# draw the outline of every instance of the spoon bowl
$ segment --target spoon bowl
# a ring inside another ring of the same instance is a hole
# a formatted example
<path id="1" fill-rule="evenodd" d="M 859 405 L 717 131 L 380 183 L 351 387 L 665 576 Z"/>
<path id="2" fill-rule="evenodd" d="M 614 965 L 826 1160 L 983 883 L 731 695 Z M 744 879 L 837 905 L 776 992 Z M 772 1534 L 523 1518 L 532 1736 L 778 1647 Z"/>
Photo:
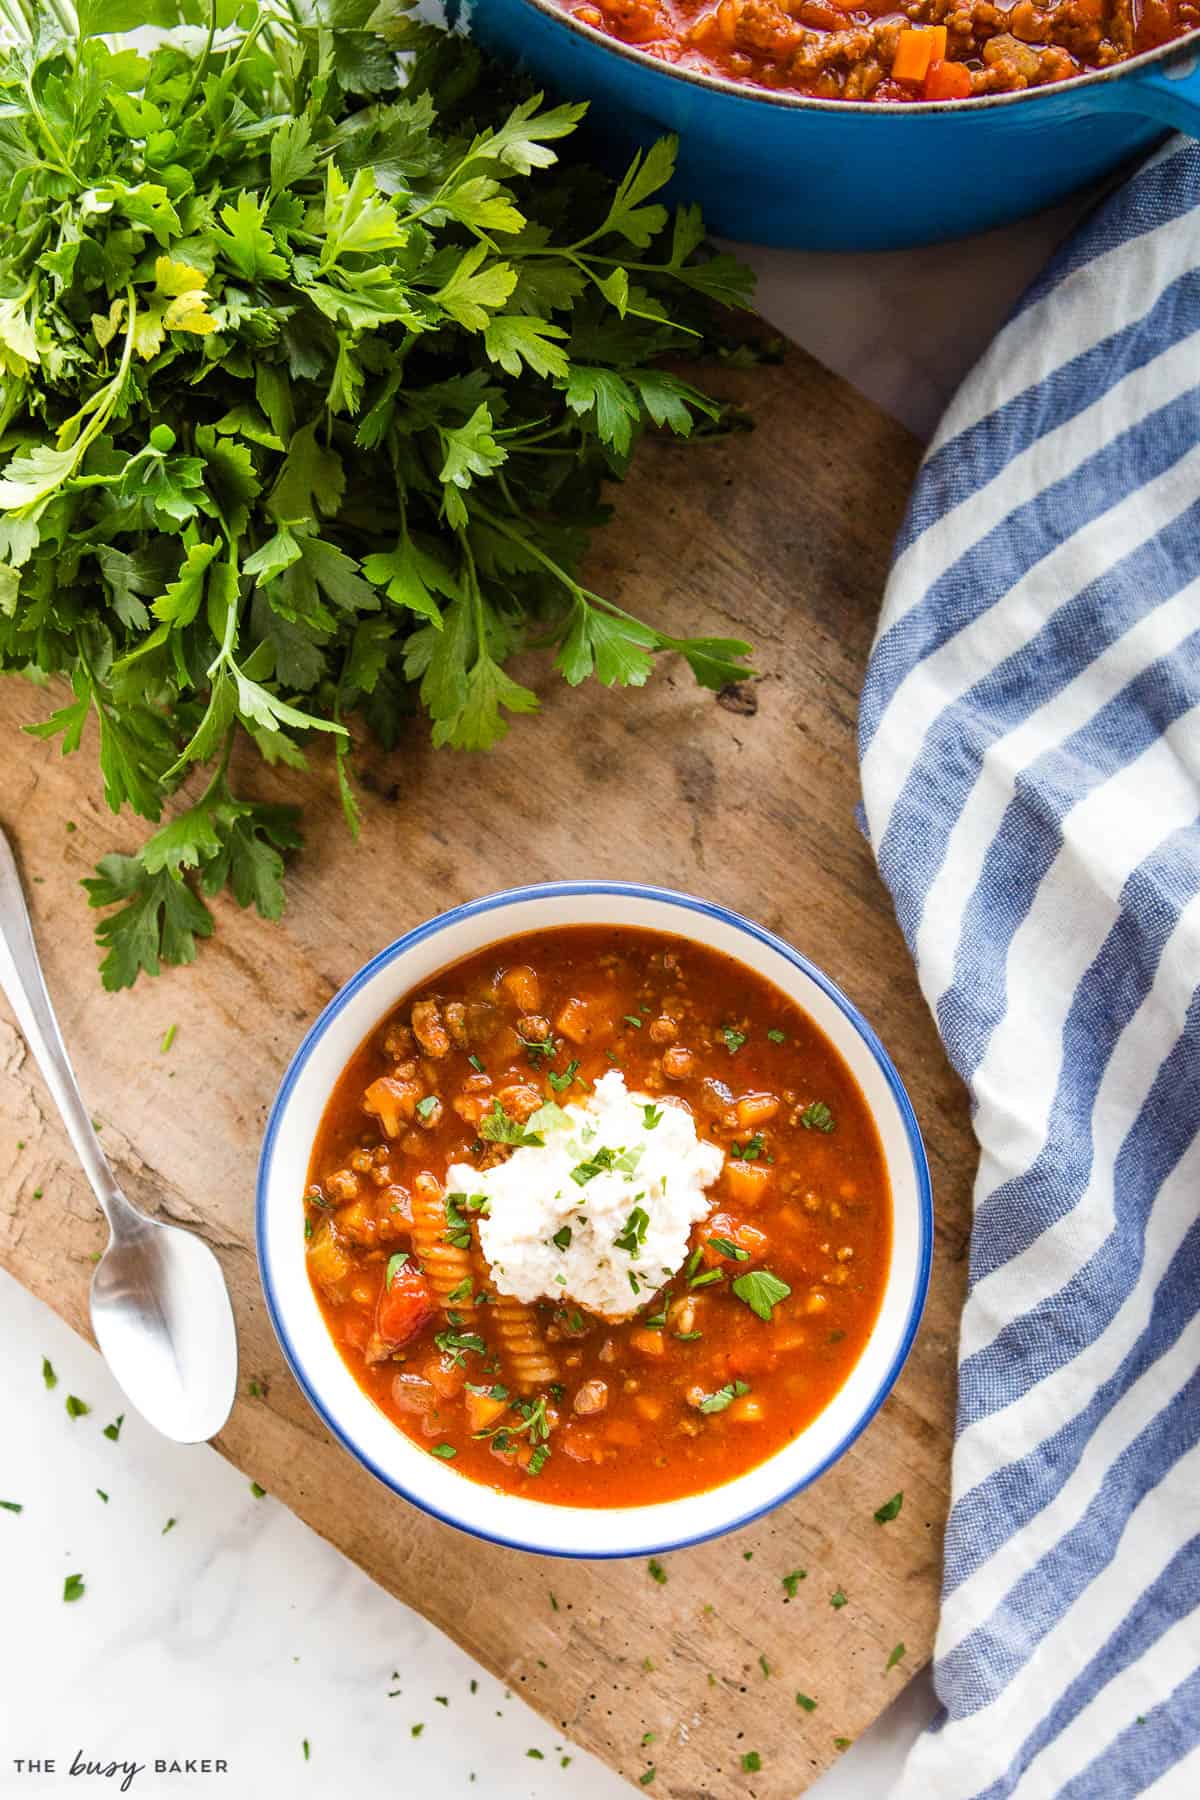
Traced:
<path id="1" fill-rule="evenodd" d="M 219 1432 L 228 1415 L 237 1377 L 237 1344 L 234 1318 L 223 1274 L 213 1251 L 192 1232 L 134 1215 L 132 1224 L 114 1233 L 92 1279 L 90 1300 L 91 1322 L 101 1351 L 134 1408 L 160 1433 L 181 1442 L 203 1442 Z"/>

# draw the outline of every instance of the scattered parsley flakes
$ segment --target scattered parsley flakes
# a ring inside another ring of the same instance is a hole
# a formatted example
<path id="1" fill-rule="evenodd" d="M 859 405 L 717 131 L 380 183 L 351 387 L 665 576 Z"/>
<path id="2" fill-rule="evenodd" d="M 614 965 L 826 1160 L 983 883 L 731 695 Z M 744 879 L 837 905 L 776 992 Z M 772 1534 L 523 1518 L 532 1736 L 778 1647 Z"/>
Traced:
<path id="1" fill-rule="evenodd" d="M 807 1571 L 799 1567 L 780 1579 L 788 1600 L 795 1598 L 799 1583 L 807 1578 Z"/>
<path id="2" fill-rule="evenodd" d="M 0 1500 L 0 1509 L 15 1514 L 20 1514 L 24 1511 L 23 1503 L 7 1500 Z"/>
<path id="3" fill-rule="evenodd" d="M 708 1245 L 716 1250 L 721 1255 L 736 1261 L 749 1261 L 749 1252 L 731 1240 L 723 1237 L 710 1237 L 707 1241 Z"/>
<path id="4" fill-rule="evenodd" d="M 455 1447 L 445 1442 L 434 1445 L 430 1454 L 443 1460 L 451 1460 L 456 1456 L 457 1452 Z"/>
<path id="5" fill-rule="evenodd" d="M 720 1035 L 730 1055 L 735 1055 L 743 1046 L 747 1040 L 746 1034 L 738 1031 L 730 1026 L 722 1027 Z"/>
<path id="6" fill-rule="evenodd" d="M 649 1103 L 643 1106 L 643 1113 L 644 1125 L 647 1130 L 655 1129 L 663 1117 L 663 1108 L 653 1103 Z"/>
<path id="7" fill-rule="evenodd" d="M 472 1278 L 467 1276 L 447 1295 L 447 1303 L 451 1305 L 461 1302 L 471 1301 L 473 1288 Z"/>
<path id="8" fill-rule="evenodd" d="M 252 1480 L 249 1484 L 250 1491 L 256 1500 L 260 1500 L 266 1496 L 267 1490 L 256 1481 Z"/>
<path id="9" fill-rule="evenodd" d="M 656 1773 L 656 1766 L 651 1764 L 639 1778 L 639 1785 L 645 1787 L 650 1785 L 654 1781 Z"/>
<path id="10" fill-rule="evenodd" d="M 69 1417 L 73 1419 L 89 1414 L 91 1410 L 90 1405 L 84 1402 L 72 1393 L 66 1397 L 65 1409 Z"/>
<path id="11" fill-rule="evenodd" d="M 165 1032 L 160 1045 L 160 1054 L 166 1055 L 171 1049 L 177 1033 L 177 1024 L 172 1023 Z"/>
<path id="12" fill-rule="evenodd" d="M 649 1215 L 640 1205 L 634 1205 L 624 1227 L 614 1240 L 614 1246 L 624 1251 L 632 1257 L 638 1255 L 644 1244 L 649 1224 Z"/>
<path id="13" fill-rule="evenodd" d="M 166 1535 L 179 1523 L 175 1517 L 169 1517 L 162 1529 L 161 1535 Z"/>
<path id="14" fill-rule="evenodd" d="M 568 1225 L 563 1225 L 553 1236 L 551 1241 L 560 1251 L 565 1252 L 569 1247 L 572 1241 L 572 1228 Z"/>
<path id="15" fill-rule="evenodd" d="M 849 1748 L 852 1740 L 847 1737 L 842 1736 L 834 1738 L 833 1743 L 835 1748 L 839 1751 L 844 1751 Z"/>
<path id="16" fill-rule="evenodd" d="M 770 1028 L 766 1034 L 770 1041 L 777 1044 L 781 1044 L 787 1041 L 785 1033 L 778 1028 Z"/>
<path id="17" fill-rule="evenodd" d="M 791 1286 L 766 1269 L 755 1269 L 737 1278 L 732 1283 L 732 1292 L 748 1306 L 755 1315 L 765 1321 L 770 1321 L 774 1307 L 791 1294 Z"/>
<path id="18" fill-rule="evenodd" d="M 750 1385 L 739 1378 L 712 1393 L 705 1394 L 699 1403 L 698 1410 L 703 1414 L 714 1414 L 725 1410 L 734 1399 L 750 1392 Z"/>
<path id="19" fill-rule="evenodd" d="M 838 1610 L 842 1608 L 848 1604 L 848 1599 L 843 1590 L 839 1586 L 830 1597 L 830 1604 L 833 1609 Z"/>
<path id="20" fill-rule="evenodd" d="M 765 1678 L 769 1678 L 771 1674 L 771 1667 L 765 1654 L 760 1653 L 758 1661 L 762 1673 Z"/>
<path id="21" fill-rule="evenodd" d="M 544 1760 L 544 1754 L 540 1749 L 534 1748 L 529 1748 L 525 1753 L 527 1758 L 538 1760 Z"/>
<path id="22" fill-rule="evenodd" d="M 821 1101 L 814 1101 L 808 1105 L 800 1115 L 800 1124 L 807 1130 L 813 1130 L 824 1133 L 831 1133 L 835 1127 L 835 1121 L 832 1113 L 827 1104 Z"/>
<path id="23" fill-rule="evenodd" d="M 310 1741 L 305 1737 L 302 1741 L 302 1748 L 303 1758 L 307 1763 L 310 1759 Z"/>
<path id="24" fill-rule="evenodd" d="M 552 1071 L 548 1071 L 548 1079 L 553 1089 L 559 1093 L 565 1092 L 577 1079 L 581 1086 L 586 1087 L 587 1083 L 579 1075 L 580 1064 L 578 1059 L 572 1059 L 565 1070 L 560 1073 Z"/>
<path id="25" fill-rule="evenodd" d="M 51 1390 L 57 1385 L 58 1377 L 48 1358 L 42 1357 L 42 1373 L 44 1384 L 47 1390 Z"/>
<path id="26" fill-rule="evenodd" d="M 480 1135 L 488 1141 L 518 1147 L 527 1146 L 540 1147 L 544 1141 L 539 1133 L 529 1131 L 526 1126 L 510 1117 L 498 1097 L 493 1100 L 491 1112 L 483 1119 L 479 1127 Z"/>
<path id="27" fill-rule="evenodd" d="M 64 1582 L 62 1598 L 65 1603 L 75 1602 L 82 1598 L 86 1591 L 86 1585 L 80 1572 L 67 1575 Z"/>
<path id="28" fill-rule="evenodd" d="M 640 1016 L 632 1015 L 623 1015 L 623 1022 L 636 1029 L 641 1030 L 644 1022 Z"/>
<path id="29" fill-rule="evenodd" d="M 884 1672 L 890 1672 L 902 1660 L 906 1653 L 906 1647 L 903 1641 L 896 1644 L 889 1655 Z"/>
<path id="30" fill-rule="evenodd" d="M 902 1508 L 904 1495 L 901 1489 L 875 1511 L 874 1518 L 877 1524 L 882 1525 L 895 1520 L 900 1513 Z"/>
<path id="31" fill-rule="evenodd" d="M 125 1416 L 122 1412 L 113 1422 L 103 1428 L 104 1437 L 114 1442 L 119 1440 Z"/>
<path id="32" fill-rule="evenodd" d="M 109 1501 L 109 1496 L 107 1492 L 96 1487 L 95 1492 L 106 1505 Z"/>
<path id="33" fill-rule="evenodd" d="M 410 1729 L 412 1738 L 419 1738 L 422 1734 L 424 1730 L 424 1722 L 413 1724 Z"/>
<path id="34" fill-rule="evenodd" d="M 418 1116 L 423 1120 L 428 1120 L 439 1106 L 439 1099 L 437 1095 L 429 1094 L 418 1101 L 415 1109 Z"/>
<path id="35" fill-rule="evenodd" d="M 559 1603 L 553 1591 L 549 1591 L 549 1596 L 551 1609 L 556 1612 L 560 1610 Z"/>
<path id="36" fill-rule="evenodd" d="M 668 1578 L 667 1572 L 656 1558 L 650 1558 L 647 1565 L 647 1571 L 652 1580 L 661 1585 L 666 1585 Z"/>
<path id="37" fill-rule="evenodd" d="M 795 1696 L 796 1704 L 805 1711 L 810 1713 L 816 1710 L 817 1706 L 817 1702 L 810 1696 L 801 1692 L 797 1692 Z"/>
<path id="38" fill-rule="evenodd" d="M 741 1767 L 744 1772 L 753 1773 L 761 1770 L 762 1764 L 760 1753 L 756 1751 L 749 1751 L 741 1755 Z"/>

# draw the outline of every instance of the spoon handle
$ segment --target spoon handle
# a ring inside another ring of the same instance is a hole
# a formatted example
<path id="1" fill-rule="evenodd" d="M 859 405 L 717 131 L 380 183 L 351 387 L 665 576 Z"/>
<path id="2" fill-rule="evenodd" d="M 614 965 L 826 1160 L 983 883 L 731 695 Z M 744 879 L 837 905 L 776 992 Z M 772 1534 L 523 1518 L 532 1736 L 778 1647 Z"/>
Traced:
<path id="1" fill-rule="evenodd" d="M 74 1149 L 109 1223 L 115 1228 L 118 1214 L 128 1205 L 100 1145 L 83 1101 L 48 993 L 34 941 L 31 922 L 12 850 L 6 835 L 0 829 L 0 988 L 5 993 L 66 1127 Z"/>

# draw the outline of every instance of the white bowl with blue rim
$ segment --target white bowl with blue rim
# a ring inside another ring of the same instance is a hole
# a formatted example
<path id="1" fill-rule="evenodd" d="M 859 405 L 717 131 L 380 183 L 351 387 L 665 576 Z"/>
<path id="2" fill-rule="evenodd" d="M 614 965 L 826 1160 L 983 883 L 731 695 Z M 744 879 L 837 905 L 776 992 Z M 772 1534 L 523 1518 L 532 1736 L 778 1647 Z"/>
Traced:
<path id="1" fill-rule="evenodd" d="M 330 1001 L 304 1038 L 286 1072 L 268 1122 L 257 1179 L 257 1240 L 261 1275 L 272 1323 L 298 1383 L 331 1433 L 388 1488 L 432 1515 L 480 1538 L 543 1554 L 596 1558 L 647 1554 L 681 1547 L 748 1524 L 804 1488 L 833 1464 L 868 1425 L 894 1385 L 915 1336 L 927 1292 L 933 1235 L 932 1199 L 927 1164 L 914 1112 L 891 1060 L 866 1020 L 828 978 L 783 940 L 722 907 L 667 890 L 610 882 L 565 882 L 505 891 L 450 910 L 408 933 L 373 957 Z M 890 1183 L 893 1214 L 891 1261 L 878 1315 L 865 1348 L 841 1389 L 798 1436 L 755 1468 L 708 1491 L 653 1504 L 581 1508 L 548 1503 L 482 1486 L 422 1449 L 395 1426 L 357 1384 L 328 1330 L 306 1274 L 303 1199 L 316 1132 L 332 1090 L 357 1047 L 401 1000 L 440 971 L 490 944 L 524 933 L 569 925 L 626 926 L 676 934 L 732 957 L 772 982 L 808 1013 L 841 1055 L 858 1083 L 877 1127 Z"/>

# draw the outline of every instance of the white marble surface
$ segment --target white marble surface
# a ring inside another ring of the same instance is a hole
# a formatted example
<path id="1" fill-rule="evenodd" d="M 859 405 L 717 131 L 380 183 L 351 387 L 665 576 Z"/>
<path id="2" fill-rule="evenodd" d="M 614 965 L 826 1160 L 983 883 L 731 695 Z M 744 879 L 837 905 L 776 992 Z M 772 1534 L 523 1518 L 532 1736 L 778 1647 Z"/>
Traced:
<path id="1" fill-rule="evenodd" d="M 0 1275 L 0 1497 L 25 1507 L 0 1518 L 0 1795 L 32 1796 L 118 1790 L 122 1777 L 82 1781 L 66 1774 L 74 1755 L 150 1763 L 128 1791 L 157 1800 L 211 1793 L 237 1799 L 433 1791 L 452 1800 L 470 1796 L 615 1800 L 629 1789 L 602 1765 L 563 1741 L 422 1619 L 387 1595 L 271 1498 L 259 1500 L 215 1451 L 165 1444 L 130 1414 L 116 1445 L 101 1434 L 123 1402 L 96 1353 L 10 1280 Z M 1071 222 L 1075 208 L 972 242 L 895 255 L 838 257 L 757 251 L 762 309 L 776 325 L 925 436 L 956 383 Z M 929 1685 L 922 1677 L 810 1792 L 814 1800 L 886 1800 L 905 1749 L 932 1710 Z M 230 1774 L 189 1780 L 154 1775 L 155 1757 L 225 1758 Z M 56 1775 L 17 1773 L 14 1758 L 56 1759 Z M 78 1571 L 87 1591 L 75 1605 L 62 1603 L 63 1579 Z M 93 1411 L 73 1422 L 64 1411 L 68 1392 L 87 1400 Z M 59 1386 L 47 1393 L 40 1378 L 43 1354 L 57 1366 Z"/>

